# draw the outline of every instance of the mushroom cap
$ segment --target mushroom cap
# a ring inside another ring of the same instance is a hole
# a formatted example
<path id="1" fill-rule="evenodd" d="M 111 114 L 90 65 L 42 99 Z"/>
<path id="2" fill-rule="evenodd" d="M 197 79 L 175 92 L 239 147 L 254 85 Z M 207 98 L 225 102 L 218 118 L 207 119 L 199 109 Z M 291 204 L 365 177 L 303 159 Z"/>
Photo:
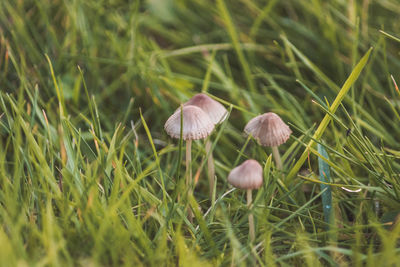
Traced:
<path id="1" fill-rule="evenodd" d="M 194 96 L 184 104 L 184 106 L 191 105 L 192 105 L 196 106 L 200 108 L 210 117 L 211 121 L 215 124 L 217 124 L 223 121 L 227 118 L 228 113 L 224 106 L 218 102 L 207 95 L 202 93 L 201 93 Z"/>
<path id="2" fill-rule="evenodd" d="M 182 108 L 183 116 L 183 127 L 182 136 L 183 140 L 194 140 L 203 139 L 207 137 L 214 129 L 214 125 L 207 114 L 200 108 L 192 105 L 187 105 Z M 171 137 L 180 139 L 181 110 L 181 108 L 171 115 L 164 125 L 165 130 Z"/>
<path id="3" fill-rule="evenodd" d="M 245 132 L 250 135 L 250 134 L 263 146 L 270 146 L 268 147 L 278 146 L 286 142 L 290 136 L 292 132 L 288 126 L 282 120 L 277 114 L 270 112 L 255 117 L 248 122 L 244 129 Z"/>
<path id="4" fill-rule="evenodd" d="M 240 165 L 231 170 L 229 174 L 227 179 L 230 184 L 237 188 L 244 189 L 256 189 L 262 186 L 263 180 L 263 171 L 261 166 L 255 159 L 250 159 L 245 161 Z"/>

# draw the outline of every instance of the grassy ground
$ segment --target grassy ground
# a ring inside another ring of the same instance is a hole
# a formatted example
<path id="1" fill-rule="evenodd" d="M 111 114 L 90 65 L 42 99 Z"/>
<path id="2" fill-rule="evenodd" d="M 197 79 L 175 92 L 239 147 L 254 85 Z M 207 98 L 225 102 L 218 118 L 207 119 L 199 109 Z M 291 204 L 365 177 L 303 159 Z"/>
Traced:
<path id="1" fill-rule="evenodd" d="M 303 266 L 334 265 L 351 266 L 400 266 L 400 175 L 400 94 L 393 81 L 400 83 L 400 4 L 398 0 L 307 1 L 205 0 L 182 1 L 162 0 L 137 1 L 107 0 L 2 0 L 0 6 L 0 266 L 121 266 L 213 266 L 218 265 Z M 230 112 L 228 121 L 217 128 L 212 136 L 217 182 L 215 201 L 209 200 L 203 141 L 194 142 L 192 167 L 198 181 L 193 198 L 177 197 L 179 192 L 185 192 L 184 179 L 185 168 L 179 141 L 170 139 L 163 129 L 165 121 L 179 105 L 201 90 L 220 99 Z M 271 151 L 246 138 L 242 132 L 247 121 L 255 115 L 269 111 L 277 112 L 290 126 L 294 134 L 280 150 L 284 160 L 283 174 L 277 170 L 270 156 Z M 226 182 L 228 171 L 247 158 L 256 158 L 264 168 L 264 186 L 254 193 L 256 242 L 249 242 L 245 192 L 232 189 Z M 329 159 L 323 157 L 322 165 L 330 169 L 333 206 L 332 221 L 324 220 L 318 169 L 317 142 L 326 149 Z M 187 220 L 186 209 L 188 205 L 194 208 L 196 217 L 192 224 Z"/>

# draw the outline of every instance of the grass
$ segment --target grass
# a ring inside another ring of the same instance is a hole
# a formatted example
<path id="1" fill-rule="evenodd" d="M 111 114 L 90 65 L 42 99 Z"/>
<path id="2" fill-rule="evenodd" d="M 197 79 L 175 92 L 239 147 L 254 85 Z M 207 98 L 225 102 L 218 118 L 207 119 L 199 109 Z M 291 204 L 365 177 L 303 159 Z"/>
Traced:
<path id="1" fill-rule="evenodd" d="M 189 266 L 248 266 L 252 265 L 269 266 L 398 266 L 400 261 L 400 115 L 400 93 L 395 83 L 400 84 L 400 30 L 398 1 L 264 1 L 249 0 L 189 1 L 151 0 L 147 1 L 3 0 L 0 6 L 0 266 Z M 187 190 L 184 181 L 185 170 L 182 143 L 168 137 L 162 128 L 169 115 L 192 96 L 202 91 L 219 100 L 230 110 L 228 120 L 216 128 L 211 138 L 217 183 L 215 201 L 209 200 L 206 167 L 207 157 L 202 140 L 192 143 L 192 166 L 197 184 L 193 197 L 177 197 Z M 293 135 L 281 148 L 284 179 L 273 163 L 270 149 L 261 147 L 242 133 L 245 123 L 255 115 L 271 111 L 279 114 L 291 127 Z M 255 192 L 252 210 L 256 224 L 256 241 L 249 242 L 245 192 L 231 188 L 226 181 L 228 171 L 249 157 L 258 160 L 264 168 L 264 186 Z M 332 194 L 331 222 L 325 220 L 321 196 L 327 191 L 321 183 L 329 186 Z M 319 180 L 318 161 L 330 171 L 329 183 Z M 190 205 L 195 217 L 192 224 L 188 219 L 186 212 Z M 320 145 L 329 157 L 319 155 L 316 144 Z"/>

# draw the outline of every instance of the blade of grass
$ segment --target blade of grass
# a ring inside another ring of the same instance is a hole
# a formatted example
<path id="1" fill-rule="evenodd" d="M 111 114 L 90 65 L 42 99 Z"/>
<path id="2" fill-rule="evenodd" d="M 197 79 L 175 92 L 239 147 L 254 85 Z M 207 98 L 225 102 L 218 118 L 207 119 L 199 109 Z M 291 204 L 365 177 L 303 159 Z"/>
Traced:
<path id="1" fill-rule="evenodd" d="M 329 225 L 331 224 L 332 220 L 331 216 L 333 215 L 332 210 L 332 191 L 330 186 L 322 183 L 320 185 L 321 191 L 325 191 L 322 195 L 322 201 L 324 217 L 325 221 L 327 224 L 327 230 L 329 230 Z M 330 166 L 320 157 L 318 157 L 319 174 L 321 182 L 329 183 L 331 179 L 330 176 Z M 329 159 L 329 157 L 324 147 L 320 144 L 318 144 L 317 149 L 318 149 L 318 153 L 322 155 L 324 158 Z"/>
<path id="2" fill-rule="evenodd" d="M 139 111 L 142 122 L 147 135 L 151 146 L 153 151 L 153 153 L 156 163 L 159 173 L 160 181 L 162 186 L 163 204 L 165 205 L 165 209 L 167 204 L 166 202 L 167 194 L 164 182 L 163 173 L 160 165 L 160 161 L 158 156 L 157 151 L 154 144 L 153 139 L 151 135 L 150 131 L 140 109 Z"/>
<path id="3" fill-rule="evenodd" d="M 256 92 L 256 88 L 255 87 L 254 82 L 251 76 L 251 71 L 248 63 L 243 52 L 240 48 L 240 44 L 239 39 L 236 32 L 235 27 L 232 20 L 226 5 L 225 4 L 224 0 L 217 0 L 217 3 L 218 9 L 227 29 L 231 39 L 233 45 L 243 69 L 247 84 L 251 92 L 255 93 Z"/>
<path id="4" fill-rule="evenodd" d="M 351 86 L 358 78 L 361 72 L 367 63 L 370 55 L 372 51 L 371 47 L 364 56 L 363 56 L 350 75 L 339 92 L 336 98 L 329 109 L 331 113 L 335 113 L 340 104 L 351 87 Z M 315 140 L 311 140 L 308 144 L 302 155 L 288 174 L 286 179 L 289 184 L 300 169 L 303 164 L 307 158 L 309 149 L 311 147 L 315 144 Z M 313 139 L 319 140 L 322 136 L 328 125 L 331 119 L 330 115 L 326 114 L 315 132 L 313 136 Z"/>
<path id="5" fill-rule="evenodd" d="M 400 42 L 400 38 L 394 36 L 382 30 L 379 30 L 379 32 L 392 39 L 398 42 Z"/>

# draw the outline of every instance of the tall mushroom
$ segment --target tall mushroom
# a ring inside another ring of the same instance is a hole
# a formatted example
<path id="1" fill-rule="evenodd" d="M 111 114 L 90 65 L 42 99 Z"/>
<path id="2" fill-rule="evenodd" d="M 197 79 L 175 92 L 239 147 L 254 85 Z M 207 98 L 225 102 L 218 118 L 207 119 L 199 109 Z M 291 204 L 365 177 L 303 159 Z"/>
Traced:
<path id="1" fill-rule="evenodd" d="M 201 93 L 197 94 L 184 104 L 184 106 L 191 105 L 196 106 L 200 108 L 208 115 L 211 120 L 215 125 L 220 123 L 224 121 L 227 117 L 228 113 L 224 106 L 210 97 L 205 94 Z M 209 189 L 210 199 L 212 199 L 215 181 L 215 170 L 213 158 L 211 151 L 212 142 L 207 139 L 205 148 L 207 156 L 209 154 L 207 164 L 208 169 Z"/>
<path id="2" fill-rule="evenodd" d="M 243 189 L 247 190 L 247 206 L 249 210 L 252 202 L 252 190 L 257 189 L 262 186 L 263 180 L 263 171 L 261 166 L 256 160 L 250 159 L 244 162 L 240 165 L 231 170 L 228 176 L 228 182 L 236 188 Z M 255 234 L 254 219 L 253 215 L 250 211 L 248 221 L 249 219 L 249 233 L 251 242 L 253 242 L 255 238 Z"/>
<path id="3" fill-rule="evenodd" d="M 270 112 L 255 117 L 248 122 L 244 129 L 245 132 L 250 135 L 250 134 L 263 146 L 272 147 L 272 151 L 276 166 L 278 170 L 282 170 L 282 163 L 278 149 L 278 145 L 279 146 L 287 141 L 290 136 L 292 132 L 288 126 L 282 120 L 277 114 Z"/>
<path id="4" fill-rule="evenodd" d="M 186 183 L 189 187 L 189 191 L 191 191 L 192 182 L 191 159 L 191 146 L 192 140 L 204 139 L 211 133 L 214 128 L 214 125 L 207 114 L 200 108 L 196 106 L 191 105 L 187 105 L 178 110 L 173 114 L 170 117 L 166 122 L 164 126 L 167 133 L 173 138 L 180 139 L 181 129 L 181 115 L 183 120 L 182 139 L 186 141 Z"/>

